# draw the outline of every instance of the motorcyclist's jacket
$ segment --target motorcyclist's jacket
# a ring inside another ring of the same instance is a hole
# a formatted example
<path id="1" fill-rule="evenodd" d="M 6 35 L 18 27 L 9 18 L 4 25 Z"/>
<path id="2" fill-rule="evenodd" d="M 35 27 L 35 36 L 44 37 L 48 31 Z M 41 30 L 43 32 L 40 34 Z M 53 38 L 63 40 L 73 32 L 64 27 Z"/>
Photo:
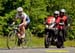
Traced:
<path id="1" fill-rule="evenodd" d="M 56 21 L 57 26 L 55 26 L 59 29 L 61 25 L 64 29 L 65 25 L 66 27 L 68 23 L 67 24 L 68 17 L 66 16 L 60 17 L 60 16 L 56 19 L 55 23 Z"/>

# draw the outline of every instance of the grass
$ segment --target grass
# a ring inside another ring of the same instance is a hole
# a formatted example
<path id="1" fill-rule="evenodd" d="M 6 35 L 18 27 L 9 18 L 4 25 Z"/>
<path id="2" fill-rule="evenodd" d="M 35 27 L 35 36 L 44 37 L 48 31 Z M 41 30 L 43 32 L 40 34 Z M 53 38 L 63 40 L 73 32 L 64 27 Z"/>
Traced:
<path id="1" fill-rule="evenodd" d="M 7 41 L 6 37 L 4 37 L 0 36 L 0 48 L 6 48 L 7 47 L 6 44 L 6 39 Z"/>
<path id="2" fill-rule="evenodd" d="M 44 47 L 44 38 L 32 37 L 32 46 L 39 47 Z M 75 40 L 66 40 L 68 41 L 64 42 L 64 46 L 67 47 L 75 47 Z"/>
<path id="3" fill-rule="evenodd" d="M 67 47 L 75 47 L 75 40 L 68 40 L 63 44 Z"/>
<path id="4" fill-rule="evenodd" d="M 30 42 L 28 46 L 31 47 L 44 47 L 44 38 L 40 38 L 33 36 L 32 35 L 32 40 Z M 7 48 L 7 46 L 6 42 L 7 38 L 5 37 L 0 36 L 0 48 Z M 75 40 L 70 41 L 72 40 L 68 40 L 64 43 L 65 47 L 75 47 Z"/>
<path id="5" fill-rule="evenodd" d="M 44 45 L 44 38 L 34 37 L 33 35 L 32 40 L 32 42 L 31 43 L 32 47 L 43 47 Z"/>

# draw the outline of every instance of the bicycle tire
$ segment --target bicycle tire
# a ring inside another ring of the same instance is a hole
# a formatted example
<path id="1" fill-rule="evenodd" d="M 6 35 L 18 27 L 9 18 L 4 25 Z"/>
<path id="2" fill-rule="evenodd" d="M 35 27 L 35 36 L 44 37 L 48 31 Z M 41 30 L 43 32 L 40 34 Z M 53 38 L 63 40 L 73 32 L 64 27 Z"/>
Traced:
<path id="1" fill-rule="evenodd" d="M 17 37 L 15 33 L 13 32 L 15 31 L 10 31 L 7 37 L 7 48 L 9 49 L 14 48 L 17 44 L 16 45 L 17 41 Z"/>
<path id="2" fill-rule="evenodd" d="M 33 47 L 31 45 L 32 38 L 31 40 L 32 35 L 29 29 L 27 29 L 25 33 L 25 46 L 29 47 Z"/>

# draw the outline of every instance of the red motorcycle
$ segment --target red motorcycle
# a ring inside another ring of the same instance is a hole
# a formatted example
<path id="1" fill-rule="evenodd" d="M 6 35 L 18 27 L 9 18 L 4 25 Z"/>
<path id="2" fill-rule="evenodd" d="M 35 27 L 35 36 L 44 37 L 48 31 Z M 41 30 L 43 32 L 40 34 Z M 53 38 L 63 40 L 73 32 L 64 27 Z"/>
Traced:
<path id="1" fill-rule="evenodd" d="M 55 33 L 54 33 L 56 29 L 56 28 L 51 27 L 55 25 L 56 24 L 49 24 L 51 25 L 46 25 L 46 29 L 48 30 L 48 34 L 45 36 L 45 40 L 44 45 L 45 43 L 45 48 L 49 48 L 50 45 L 55 45 L 56 44 L 55 39 Z"/>

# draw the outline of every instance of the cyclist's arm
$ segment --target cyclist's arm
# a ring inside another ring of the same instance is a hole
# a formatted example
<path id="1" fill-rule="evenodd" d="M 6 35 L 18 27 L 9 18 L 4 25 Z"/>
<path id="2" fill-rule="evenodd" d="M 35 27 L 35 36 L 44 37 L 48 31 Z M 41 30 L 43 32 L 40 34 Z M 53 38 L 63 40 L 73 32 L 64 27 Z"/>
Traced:
<path id="1" fill-rule="evenodd" d="M 14 25 L 18 17 L 16 16 L 14 19 L 12 24 Z"/>
<path id="2" fill-rule="evenodd" d="M 25 17 L 27 18 L 23 18 L 23 22 L 20 24 L 23 25 L 23 24 L 26 25 L 30 23 L 30 21 L 29 17 Z"/>
<path id="3" fill-rule="evenodd" d="M 13 21 L 12 25 L 14 25 L 18 17 L 18 15 L 17 13 Z"/>
<path id="4" fill-rule="evenodd" d="M 27 25 L 26 18 L 23 18 L 23 22 L 19 25 Z"/>

